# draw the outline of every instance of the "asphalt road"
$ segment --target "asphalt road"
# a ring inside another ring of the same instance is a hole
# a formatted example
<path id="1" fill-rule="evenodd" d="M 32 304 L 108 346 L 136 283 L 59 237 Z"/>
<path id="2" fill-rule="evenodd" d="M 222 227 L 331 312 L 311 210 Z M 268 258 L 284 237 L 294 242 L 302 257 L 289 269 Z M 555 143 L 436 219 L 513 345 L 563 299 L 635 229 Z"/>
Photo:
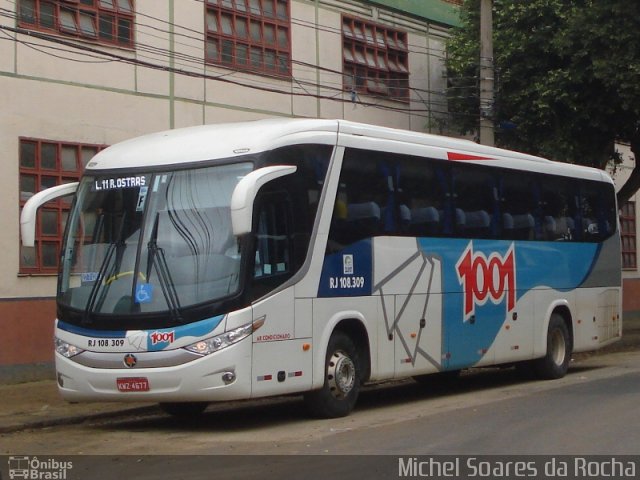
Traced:
<path id="1" fill-rule="evenodd" d="M 356 411 L 346 419 L 308 420 L 298 397 L 213 407 L 197 422 L 181 422 L 160 413 L 14 433 L 3 437 L 4 451 L 11 454 L 55 458 L 73 455 L 74 468 L 66 478 L 185 478 L 398 478 L 399 459 L 422 459 L 437 455 L 454 455 L 449 460 L 463 461 L 471 455 L 546 455 L 554 461 L 562 455 L 601 455 L 640 459 L 640 351 L 590 357 L 576 363 L 565 378 L 554 381 L 523 381 L 511 370 L 482 370 L 466 375 L 454 385 L 433 385 L 427 388 L 408 381 L 369 388 L 363 393 Z M 469 478 L 464 476 L 443 476 L 439 478 Z M 487 457 L 495 462 L 504 457 Z"/>

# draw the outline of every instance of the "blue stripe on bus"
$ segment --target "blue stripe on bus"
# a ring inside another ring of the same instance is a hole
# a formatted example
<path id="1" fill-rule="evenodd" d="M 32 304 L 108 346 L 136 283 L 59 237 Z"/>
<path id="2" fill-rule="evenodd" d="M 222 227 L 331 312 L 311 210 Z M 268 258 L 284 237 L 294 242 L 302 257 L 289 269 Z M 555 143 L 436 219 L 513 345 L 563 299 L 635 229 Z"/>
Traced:
<path id="1" fill-rule="evenodd" d="M 445 366 L 449 369 L 463 368 L 476 364 L 491 346 L 507 318 L 511 315 L 505 307 L 507 299 L 495 304 L 489 301 L 481 305 L 475 305 L 473 321 L 465 321 L 464 308 L 464 294 L 456 269 L 457 263 L 470 244 L 469 239 L 453 239 L 421 238 L 419 242 L 420 248 L 426 253 L 438 255 L 442 260 L 442 291 L 449 293 L 443 297 L 442 328 L 444 332 L 442 350 L 449 353 Z M 474 240 L 472 246 L 474 254 L 481 254 L 488 258 L 494 253 L 504 259 L 513 243 L 515 257 L 516 313 L 518 309 L 517 301 L 534 288 L 543 287 L 559 291 L 570 291 L 577 288 L 586 280 L 598 257 L 599 245 L 595 243 Z"/>
<path id="2" fill-rule="evenodd" d="M 111 331 L 95 330 L 81 327 L 68 323 L 58 320 L 57 324 L 57 328 L 64 331 L 74 334 L 84 336 L 96 338 L 125 338 L 128 331 Z"/>
<path id="3" fill-rule="evenodd" d="M 175 327 L 160 329 L 153 329 L 143 330 L 142 332 L 147 333 L 147 351 L 154 351 L 162 350 L 168 346 L 170 342 L 160 342 L 152 343 L 151 334 L 156 333 L 169 333 L 173 332 L 174 341 L 180 338 L 189 336 L 201 338 L 206 336 L 215 330 L 225 317 L 225 315 L 219 315 L 214 317 L 189 324 Z M 91 329 L 77 326 L 58 320 L 57 324 L 57 328 L 70 333 L 87 337 L 98 338 L 126 338 L 129 332 L 121 330 L 108 331 Z"/>

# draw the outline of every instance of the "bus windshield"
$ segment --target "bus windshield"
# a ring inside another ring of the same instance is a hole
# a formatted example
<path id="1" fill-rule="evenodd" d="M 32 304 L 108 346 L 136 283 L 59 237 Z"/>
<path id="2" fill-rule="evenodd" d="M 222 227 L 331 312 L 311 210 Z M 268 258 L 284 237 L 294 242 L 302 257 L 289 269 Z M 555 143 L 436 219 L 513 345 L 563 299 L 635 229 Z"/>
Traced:
<path id="1" fill-rule="evenodd" d="M 177 318 L 181 309 L 194 305 L 218 300 L 238 292 L 241 254 L 239 243 L 232 233 L 230 207 L 232 193 L 239 180 L 254 168 L 251 162 L 240 163 L 152 173 L 86 175 L 80 183 L 75 204 L 67 228 L 62 255 L 58 297 L 60 305 L 84 312 L 85 316 L 93 314 L 133 315 L 141 313 L 166 312 Z"/>

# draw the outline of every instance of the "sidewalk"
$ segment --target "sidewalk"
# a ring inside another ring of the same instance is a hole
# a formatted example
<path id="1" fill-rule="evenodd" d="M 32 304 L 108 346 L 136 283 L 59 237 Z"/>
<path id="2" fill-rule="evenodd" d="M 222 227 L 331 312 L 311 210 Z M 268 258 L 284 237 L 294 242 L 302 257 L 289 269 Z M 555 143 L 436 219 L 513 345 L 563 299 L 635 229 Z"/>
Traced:
<path id="1" fill-rule="evenodd" d="M 8 433 L 30 428 L 42 428 L 56 425 L 81 423 L 87 420 L 126 415 L 133 415 L 156 411 L 157 405 L 148 403 L 70 403 L 61 399 L 57 391 L 56 381 L 52 380 L 8 385 L 0 385 L 0 434 Z M 627 316 L 623 324 L 623 336 L 622 340 L 596 353 L 579 354 L 583 356 L 591 356 L 606 352 L 637 350 L 640 346 L 640 314 Z"/>
<path id="2" fill-rule="evenodd" d="M 119 415 L 141 413 L 157 408 L 155 404 L 143 403 L 122 403 L 114 402 L 70 403 L 62 399 L 58 393 L 56 383 L 53 379 L 41 381 L 0 386 L 0 434 L 12 432 L 30 428 L 42 428 L 55 425 L 80 423 L 90 419 L 104 418 Z"/>

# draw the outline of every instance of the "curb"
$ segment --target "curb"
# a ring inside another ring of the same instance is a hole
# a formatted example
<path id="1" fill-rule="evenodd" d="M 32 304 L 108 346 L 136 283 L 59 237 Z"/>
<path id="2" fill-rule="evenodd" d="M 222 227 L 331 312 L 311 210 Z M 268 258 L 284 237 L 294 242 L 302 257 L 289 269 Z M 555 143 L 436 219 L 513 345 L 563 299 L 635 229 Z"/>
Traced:
<path id="1" fill-rule="evenodd" d="M 81 424 L 88 421 L 95 420 L 102 420 L 111 418 L 150 414 L 158 411 L 158 407 L 154 404 L 149 406 L 120 409 L 115 409 L 112 411 L 92 414 L 76 415 L 67 415 L 49 419 L 29 421 L 20 424 L 0 426 L 0 434 L 13 433 L 33 429 L 40 429 L 64 425 L 70 425 Z"/>

